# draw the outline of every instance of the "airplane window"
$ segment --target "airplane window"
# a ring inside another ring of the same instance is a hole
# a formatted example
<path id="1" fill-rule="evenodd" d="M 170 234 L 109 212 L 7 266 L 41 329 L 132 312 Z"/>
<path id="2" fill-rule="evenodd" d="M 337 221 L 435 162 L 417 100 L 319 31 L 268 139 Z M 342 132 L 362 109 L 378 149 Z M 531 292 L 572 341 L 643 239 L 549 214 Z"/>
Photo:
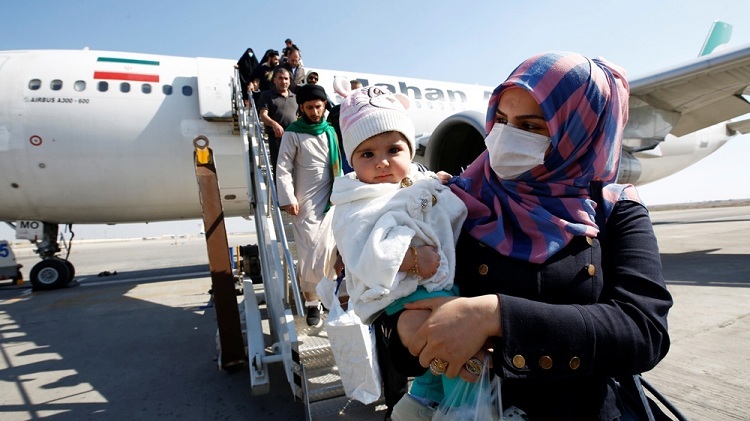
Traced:
<path id="1" fill-rule="evenodd" d="M 81 80 L 79 80 L 74 83 L 74 87 L 75 91 L 80 92 L 85 90 L 86 88 L 86 82 Z"/>
<path id="2" fill-rule="evenodd" d="M 141 89 L 142 93 L 148 94 L 152 92 L 152 88 L 150 84 L 145 83 L 141 85 Z"/>
<path id="3" fill-rule="evenodd" d="M 28 88 L 31 90 L 38 90 L 41 86 L 41 80 L 37 79 L 33 79 L 29 81 L 29 83 Z"/>
<path id="4" fill-rule="evenodd" d="M 55 91 L 62 89 L 63 82 L 60 80 L 57 79 L 50 82 L 50 88 Z"/>
<path id="5" fill-rule="evenodd" d="M 190 86 L 183 86 L 182 91 L 183 95 L 186 96 L 191 96 L 192 94 L 192 87 Z"/>
<path id="6" fill-rule="evenodd" d="M 120 85 L 120 90 L 121 92 L 126 93 L 130 92 L 130 84 L 127 82 L 122 82 Z"/>
<path id="7" fill-rule="evenodd" d="M 163 87 L 162 89 L 164 94 L 167 95 L 171 95 L 173 90 L 171 85 L 163 85 Z"/>
<path id="8" fill-rule="evenodd" d="M 104 81 L 101 81 L 99 82 L 97 87 L 98 91 L 103 92 L 107 92 L 108 90 L 108 82 Z"/>

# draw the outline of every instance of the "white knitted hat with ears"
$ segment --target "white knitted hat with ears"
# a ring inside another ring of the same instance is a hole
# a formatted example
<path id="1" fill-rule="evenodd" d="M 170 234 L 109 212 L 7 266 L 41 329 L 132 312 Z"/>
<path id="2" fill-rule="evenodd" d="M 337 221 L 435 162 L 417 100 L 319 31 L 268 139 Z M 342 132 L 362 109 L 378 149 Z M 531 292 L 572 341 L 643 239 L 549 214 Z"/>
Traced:
<path id="1" fill-rule="evenodd" d="M 409 98 L 400 94 L 394 94 L 382 87 L 375 86 L 356 89 L 350 93 L 341 104 L 340 113 L 340 125 L 342 133 L 344 150 L 348 162 L 351 162 L 353 152 L 362 142 L 371 137 L 389 131 L 397 131 L 403 134 L 409 144 L 412 160 L 416 152 L 415 137 L 415 128 L 407 112 L 409 105 Z"/>

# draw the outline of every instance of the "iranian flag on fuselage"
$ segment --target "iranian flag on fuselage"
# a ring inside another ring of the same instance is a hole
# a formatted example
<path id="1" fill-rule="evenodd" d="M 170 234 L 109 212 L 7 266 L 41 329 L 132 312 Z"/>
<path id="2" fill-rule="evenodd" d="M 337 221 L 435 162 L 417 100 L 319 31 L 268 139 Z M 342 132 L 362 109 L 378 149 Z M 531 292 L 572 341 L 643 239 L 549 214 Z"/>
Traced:
<path id="1" fill-rule="evenodd" d="M 132 59 L 112 57 L 98 57 L 97 62 L 97 66 L 100 70 L 94 71 L 94 79 L 116 80 L 150 82 L 159 83 L 159 75 L 153 73 L 159 65 L 159 61 L 143 60 Z"/>

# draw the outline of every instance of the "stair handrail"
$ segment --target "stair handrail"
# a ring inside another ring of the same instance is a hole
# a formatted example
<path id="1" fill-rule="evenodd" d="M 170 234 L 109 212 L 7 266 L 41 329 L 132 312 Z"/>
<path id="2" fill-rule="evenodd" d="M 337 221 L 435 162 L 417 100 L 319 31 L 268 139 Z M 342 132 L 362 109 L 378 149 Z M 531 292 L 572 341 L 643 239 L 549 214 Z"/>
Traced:
<path id="1" fill-rule="evenodd" d="M 288 292 L 291 286 L 296 313 L 300 316 L 304 315 L 304 305 L 294 265 L 294 261 L 290 251 L 278 202 L 275 183 L 266 181 L 272 173 L 265 142 L 263 142 L 263 127 L 257 113 L 257 108 L 252 95 L 249 96 L 250 110 L 246 107 L 240 90 L 239 77 L 239 71 L 235 68 L 234 87 L 235 106 L 238 112 L 241 133 L 247 154 L 254 153 L 258 150 L 258 155 L 247 160 L 248 200 L 257 195 L 264 185 L 266 189 L 265 207 L 259 205 L 256 197 L 255 204 L 256 208 L 265 212 L 265 217 L 271 218 L 273 229 L 275 233 L 276 242 L 280 244 L 283 254 L 281 275 L 286 275 L 280 278 L 284 280 L 284 291 Z M 256 216 L 256 235 L 267 235 L 259 224 L 263 226 Z M 288 294 L 285 294 L 286 304 L 290 304 Z M 265 244 L 266 237 L 263 242 L 259 240 L 259 244 Z M 252 122 L 252 132 L 250 128 L 250 122 Z M 271 256 L 265 256 L 267 260 Z M 249 147 L 252 143 L 254 148 Z M 260 163 L 260 168 L 256 163 Z M 264 263 L 261 261 L 262 268 Z"/>

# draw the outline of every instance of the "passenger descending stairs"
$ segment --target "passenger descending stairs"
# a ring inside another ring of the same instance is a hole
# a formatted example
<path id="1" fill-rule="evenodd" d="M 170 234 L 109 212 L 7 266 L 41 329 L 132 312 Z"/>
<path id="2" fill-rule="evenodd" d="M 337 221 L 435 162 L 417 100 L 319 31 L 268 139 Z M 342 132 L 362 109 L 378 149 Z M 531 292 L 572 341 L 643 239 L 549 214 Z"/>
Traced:
<path id="1" fill-rule="evenodd" d="M 244 280 L 244 299 L 241 310 L 247 346 L 252 390 L 253 394 L 269 393 L 267 364 L 280 362 L 284 365 L 286 376 L 294 396 L 304 402 L 307 420 L 383 420 L 385 409 L 382 400 L 367 406 L 346 397 L 324 327 L 308 327 L 305 320 L 303 301 L 297 287 L 295 271 L 294 242 L 286 240 L 292 238 L 291 217 L 279 211 L 276 202 L 275 186 L 267 181 L 271 172 L 265 143 L 255 107 L 245 108 L 235 83 L 234 108 L 232 129 L 242 136 L 248 155 L 248 184 L 252 193 L 249 199 L 254 210 L 263 283 L 253 285 L 252 280 Z"/>

